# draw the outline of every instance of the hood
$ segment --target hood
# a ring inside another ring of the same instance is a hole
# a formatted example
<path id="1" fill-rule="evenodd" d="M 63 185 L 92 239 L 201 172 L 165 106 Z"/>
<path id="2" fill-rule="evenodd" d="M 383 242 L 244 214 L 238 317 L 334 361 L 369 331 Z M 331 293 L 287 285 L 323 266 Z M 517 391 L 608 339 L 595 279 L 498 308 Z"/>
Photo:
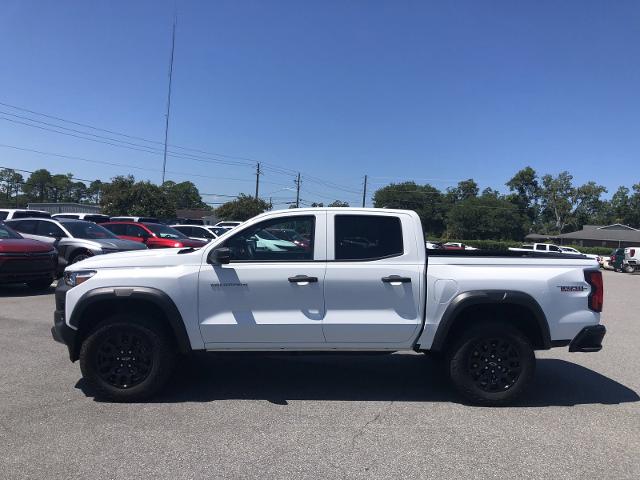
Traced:
<path id="1" fill-rule="evenodd" d="M 72 271 L 86 269 L 125 268 L 159 267 L 181 265 L 187 263 L 201 262 L 203 250 L 198 250 L 190 251 L 179 248 L 145 249 L 139 250 L 118 252 L 105 255 L 97 255 L 73 264 L 65 269 Z"/>
<path id="2" fill-rule="evenodd" d="M 146 246 L 142 243 L 129 240 L 115 238 L 115 239 L 107 238 L 109 239 L 91 239 L 90 241 L 100 245 L 102 248 L 110 250 L 126 251 L 131 250 L 146 250 Z"/>
<path id="3" fill-rule="evenodd" d="M 54 248 L 50 245 L 46 243 L 35 240 L 23 238 L 25 239 L 4 239 L 0 240 L 0 253 L 21 253 L 25 252 L 36 253 L 44 253 L 54 251 Z"/>
<path id="4" fill-rule="evenodd" d="M 202 241 L 188 238 L 186 239 L 179 239 L 175 240 L 178 241 L 184 245 L 186 247 L 191 247 L 196 248 L 201 247 L 207 244 L 207 242 Z"/>

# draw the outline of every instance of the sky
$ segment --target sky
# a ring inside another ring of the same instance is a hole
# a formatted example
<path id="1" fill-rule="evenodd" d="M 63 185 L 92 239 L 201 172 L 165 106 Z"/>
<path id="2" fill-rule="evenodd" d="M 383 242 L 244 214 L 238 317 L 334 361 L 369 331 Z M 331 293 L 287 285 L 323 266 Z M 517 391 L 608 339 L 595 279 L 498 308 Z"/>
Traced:
<path id="1" fill-rule="evenodd" d="M 241 193 L 255 193 L 255 162 L 262 162 L 260 194 L 281 208 L 294 199 L 295 172 L 301 172 L 301 196 L 305 202 L 343 200 L 359 206 L 364 174 L 369 176 L 369 193 L 392 181 L 414 180 L 444 189 L 472 177 L 482 186 L 506 191 L 505 183 L 518 170 L 529 165 L 540 174 L 570 171 L 577 185 L 592 180 L 609 188 L 608 197 L 620 186 L 638 183 L 637 167 L 640 148 L 640 2 L 634 1 L 348 1 L 114 1 L 61 1 L 3 0 L 0 11 L 0 166 L 32 170 L 44 167 L 55 173 L 73 173 L 77 178 L 107 180 L 116 175 L 130 174 L 160 183 L 173 15 L 178 14 L 169 137 L 168 180 L 194 182 L 213 204 Z"/>

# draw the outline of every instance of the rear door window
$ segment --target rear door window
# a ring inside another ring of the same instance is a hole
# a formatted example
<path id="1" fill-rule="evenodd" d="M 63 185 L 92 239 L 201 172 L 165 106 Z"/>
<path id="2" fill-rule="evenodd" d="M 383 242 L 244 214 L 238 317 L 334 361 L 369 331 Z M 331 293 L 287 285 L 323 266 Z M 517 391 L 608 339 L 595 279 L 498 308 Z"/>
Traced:
<path id="1" fill-rule="evenodd" d="M 389 216 L 357 215 L 335 215 L 335 260 L 373 260 L 403 255 L 403 243 L 401 223 L 399 217 Z"/>
<path id="2" fill-rule="evenodd" d="M 126 225 L 124 224 L 112 224 L 103 226 L 106 228 L 116 235 L 126 235 Z"/>
<path id="3" fill-rule="evenodd" d="M 37 221 L 36 234 L 38 235 L 45 236 L 53 238 L 62 238 L 67 236 L 62 229 L 57 225 L 51 222 L 43 221 Z"/>
<path id="4" fill-rule="evenodd" d="M 23 233 L 30 234 L 36 234 L 37 220 L 20 220 L 22 221 L 12 222 L 10 226 L 16 230 Z"/>
<path id="5" fill-rule="evenodd" d="M 8 212 L 4 212 L 0 211 L 0 220 L 3 220 L 7 218 L 8 214 Z"/>

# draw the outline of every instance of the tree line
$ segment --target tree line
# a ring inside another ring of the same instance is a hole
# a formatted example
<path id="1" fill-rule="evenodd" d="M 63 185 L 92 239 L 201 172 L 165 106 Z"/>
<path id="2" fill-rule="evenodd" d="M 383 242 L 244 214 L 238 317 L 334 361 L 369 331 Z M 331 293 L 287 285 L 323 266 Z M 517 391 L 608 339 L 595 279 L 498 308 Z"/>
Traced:
<path id="1" fill-rule="evenodd" d="M 566 171 L 553 175 L 547 174 L 540 176 L 531 166 L 519 170 L 505 185 L 509 193 L 502 193 L 489 187 L 481 191 L 473 179 L 461 180 L 456 186 L 441 190 L 429 184 L 421 184 L 411 181 L 389 184 L 374 192 L 373 207 L 408 209 L 416 211 L 421 218 L 425 231 L 430 237 L 484 240 L 520 240 L 528 233 L 556 234 L 579 229 L 586 224 L 604 224 L 619 223 L 640 227 L 640 183 L 630 187 L 620 186 L 610 199 L 602 198 L 608 191 L 605 187 L 592 181 L 579 185 L 574 184 L 572 175 Z M 157 185 L 147 181 L 136 181 L 133 176 L 116 176 L 109 182 L 76 180 L 71 174 L 52 174 L 46 169 L 35 170 L 26 178 L 19 172 L 9 169 L 0 169 L 0 206 L 23 206 L 30 202 L 73 202 L 100 205 L 107 215 L 139 215 L 173 218 L 177 209 L 210 208 L 203 202 L 197 187 L 190 181 L 177 183 L 170 181 Z M 262 199 L 243 194 L 211 211 L 222 219 L 245 220 L 272 208 L 271 204 Z M 348 202 L 336 200 L 327 206 L 348 207 Z M 312 207 L 321 207 L 323 203 L 311 203 Z"/>
<path id="2" fill-rule="evenodd" d="M 101 206 L 104 213 L 108 215 L 121 215 L 154 216 L 165 218 L 175 217 L 177 209 L 208 209 L 195 185 L 188 181 L 179 183 L 168 181 L 161 185 L 156 185 L 148 181 L 136 181 L 132 175 L 113 177 L 109 183 L 96 180 L 90 182 L 77 180 L 70 174 L 51 174 L 47 169 L 40 169 L 33 172 L 25 179 L 21 173 L 11 169 L 0 169 L 0 207 L 24 207 L 29 203 L 57 203 L 64 202 L 81 203 Z"/>
<path id="3" fill-rule="evenodd" d="M 633 185 L 632 190 L 623 186 L 619 187 L 610 200 L 602 198 L 608 189 L 592 181 L 579 185 L 575 185 L 571 174 L 565 170 L 557 175 L 546 174 L 541 176 L 531 166 L 519 170 L 505 185 L 510 193 L 503 194 L 489 187 L 480 192 L 478 185 L 473 179 L 461 181 L 455 186 L 442 191 L 428 184 L 418 185 L 414 181 L 387 185 L 374 193 L 374 207 L 403 208 L 415 210 L 421 217 L 425 230 L 430 236 L 447 238 L 509 240 L 521 239 L 528 233 L 556 234 L 581 229 L 583 225 L 620 223 L 638 227 L 640 223 L 640 184 Z"/>

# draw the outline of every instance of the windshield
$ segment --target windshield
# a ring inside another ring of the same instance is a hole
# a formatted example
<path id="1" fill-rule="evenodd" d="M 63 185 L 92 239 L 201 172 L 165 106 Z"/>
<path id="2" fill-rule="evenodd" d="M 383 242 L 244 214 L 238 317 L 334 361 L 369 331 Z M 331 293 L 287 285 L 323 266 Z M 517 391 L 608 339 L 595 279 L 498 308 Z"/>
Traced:
<path id="1" fill-rule="evenodd" d="M 11 239 L 19 239 L 24 238 L 21 236 L 16 232 L 11 229 L 6 225 L 2 224 L 0 224 L 0 240 Z"/>
<path id="2" fill-rule="evenodd" d="M 108 230 L 94 223 L 86 221 L 77 221 L 75 222 L 65 222 L 61 224 L 71 233 L 74 238 L 89 239 L 117 239 L 118 237 Z"/>
<path id="3" fill-rule="evenodd" d="M 157 236 L 161 238 L 172 239 L 184 239 L 189 238 L 181 232 L 171 227 L 165 225 L 148 223 L 144 225 L 150 230 Z"/>

